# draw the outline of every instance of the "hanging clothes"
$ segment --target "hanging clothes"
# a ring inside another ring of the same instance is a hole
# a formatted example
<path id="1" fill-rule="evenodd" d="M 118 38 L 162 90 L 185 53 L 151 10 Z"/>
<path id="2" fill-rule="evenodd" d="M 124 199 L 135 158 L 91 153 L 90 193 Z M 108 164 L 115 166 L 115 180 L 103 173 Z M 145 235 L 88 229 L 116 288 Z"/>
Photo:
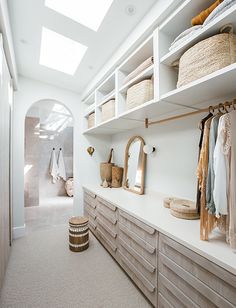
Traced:
<path id="1" fill-rule="evenodd" d="M 201 150 L 202 148 L 202 144 L 204 132 L 204 129 L 206 121 L 212 117 L 213 117 L 213 114 L 211 113 L 209 113 L 206 117 L 202 119 L 199 125 L 199 128 L 201 131 L 199 143 L 199 149 L 198 158 L 198 162 L 199 162 Z M 200 213 L 201 203 L 201 191 L 199 186 L 199 182 L 198 180 L 197 187 L 197 191 L 196 204 L 196 208 L 197 208 L 199 213 Z"/>
<path id="2" fill-rule="evenodd" d="M 226 114 L 222 117 L 220 129 L 220 138 L 219 143 L 222 145 L 221 148 L 222 151 L 225 156 L 222 159 L 222 153 L 216 150 L 215 156 L 217 161 L 217 157 L 221 159 L 222 164 L 218 165 L 215 191 L 214 192 L 215 200 L 217 208 L 217 213 L 221 214 L 228 211 L 228 231 L 229 243 L 232 249 L 236 252 L 236 189 L 235 191 L 236 183 L 236 139 L 235 135 L 236 131 L 236 110 Z M 222 193 L 222 189 L 224 194 L 221 195 L 221 200 L 219 196 Z M 221 176 L 223 176 L 223 181 L 222 181 Z M 219 185 L 220 180 L 222 185 Z"/>
<path id="3" fill-rule="evenodd" d="M 208 171 L 209 149 L 209 143 L 210 127 L 212 119 L 213 118 L 209 118 L 205 123 L 203 138 L 202 145 L 197 171 L 197 175 L 199 183 L 199 188 L 201 191 L 201 200 L 200 219 L 200 238 L 203 240 L 208 240 L 209 234 L 214 228 L 216 225 L 216 219 L 214 215 L 209 214 L 207 209 L 206 208 L 206 184 Z"/>
<path id="4" fill-rule="evenodd" d="M 214 185 L 215 176 L 214 165 L 214 152 L 216 144 L 217 138 L 219 120 L 222 115 L 220 112 L 219 114 L 218 114 L 212 118 L 210 129 L 209 140 L 209 155 L 208 172 L 206 186 L 206 209 L 207 207 L 209 213 L 211 214 L 215 214 L 215 207 L 213 195 Z"/>
<path id="5" fill-rule="evenodd" d="M 66 173 L 64 161 L 62 150 L 62 149 L 59 150 L 58 161 L 58 173 L 59 177 L 65 181 L 66 181 Z"/>
<path id="6" fill-rule="evenodd" d="M 59 178 L 58 175 L 58 165 L 56 159 L 55 150 L 54 148 L 51 154 L 51 157 L 49 171 L 50 176 L 51 174 L 52 179 L 52 183 L 55 184 Z"/>

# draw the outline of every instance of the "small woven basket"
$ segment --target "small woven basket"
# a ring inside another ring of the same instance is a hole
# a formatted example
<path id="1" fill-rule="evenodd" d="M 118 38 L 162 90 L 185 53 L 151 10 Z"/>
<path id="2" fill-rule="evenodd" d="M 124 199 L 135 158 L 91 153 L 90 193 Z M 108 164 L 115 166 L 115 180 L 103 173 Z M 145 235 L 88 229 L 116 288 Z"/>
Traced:
<path id="1" fill-rule="evenodd" d="M 177 87 L 178 88 L 198 79 L 214 72 L 236 62 L 236 35 L 232 33 L 222 33 L 213 36 L 202 41 L 198 43 L 184 53 L 179 62 L 179 74 L 178 78 Z"/>
<path id="2" fill-rule="evenodd" d="M 91 113 L 88 117 L 88 128 L 91 128 L 95 126 L 95 112 Z"/>
<path id="3" fill-rule="evenodd" d="M 170 204 L 170 211 L 172 215 L 176 217 L 181 219 L 192 220 L 199 219 L 199 215 L 198 210 L 195 203 L 191 201 L 182 199 L 173 199 Z"/>
<path id="4" fill-rule="evenodd" d="M 139 83 L 134 85 L 128 89 L 127 93 L 126 104 L 126 110 L 131 109 L 143 104 L 153 99 L 153 81 L 150 79 L 146 80 L 144 80 Z"/>
<path id="5" fill-rule="evenodd" d="M 111 100 L 110 100 L 104 104 L 103 104 L 101 108 L 101 112 L 102 122 L 106 121 L 114 117 L 115 115 L 115 100 L 113 99 Z"/>

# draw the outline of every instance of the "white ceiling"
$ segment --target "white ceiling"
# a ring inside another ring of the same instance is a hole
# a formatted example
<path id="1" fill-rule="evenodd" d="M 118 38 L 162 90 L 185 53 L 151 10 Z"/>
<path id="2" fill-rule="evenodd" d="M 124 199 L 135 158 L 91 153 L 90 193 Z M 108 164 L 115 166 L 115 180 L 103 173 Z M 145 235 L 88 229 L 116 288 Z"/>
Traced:
<path id="1" fill-rule="evenodd" d="M 9 10 L 18 70 L 21 75 L 81 93 L 88 84 L 112 55 L 123 41 L 141 20 L 157 0 L 114 0 L 114 1 L 97 33 L 96 32 L 44 6 L 44 0 L 8 0 Z M 72 76 L 50 69 L 39 64 L 41 36 L 41 31 L 43 26 L 88 46 L 88 49 L 74 76 Z M 134 5 L 136 9 L 135 15 L 130 16 L 125 12 L 128 5 Z"/>

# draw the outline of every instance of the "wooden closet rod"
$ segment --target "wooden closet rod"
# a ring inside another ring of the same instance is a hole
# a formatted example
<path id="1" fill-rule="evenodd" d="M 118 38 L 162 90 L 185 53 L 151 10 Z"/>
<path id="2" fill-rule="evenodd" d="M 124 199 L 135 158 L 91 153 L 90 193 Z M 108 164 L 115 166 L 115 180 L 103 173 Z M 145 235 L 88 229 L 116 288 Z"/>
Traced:
<path id="1" fill-rule="evenodd" d="M 228 102 L 222 103 L 219 104 L 214 106 L 210 106 L 207 108 L 201 109 L 191 112 L 171 117 L 156 121 L 149 121 L 148 118 L 145 118 L 145 128 L 147 128 L 152 125 L 159 124 L 174 120 L 180 119 L 186 117 L 191 116 L 202 113 L 207 112 L 214 112 L 215 110 L 222 111 L 227 111 L 227 107 L 231 107 L 232 106 L 235 110 L 236 108 L 236 100 L 235 98 L 232 102 Z"/>

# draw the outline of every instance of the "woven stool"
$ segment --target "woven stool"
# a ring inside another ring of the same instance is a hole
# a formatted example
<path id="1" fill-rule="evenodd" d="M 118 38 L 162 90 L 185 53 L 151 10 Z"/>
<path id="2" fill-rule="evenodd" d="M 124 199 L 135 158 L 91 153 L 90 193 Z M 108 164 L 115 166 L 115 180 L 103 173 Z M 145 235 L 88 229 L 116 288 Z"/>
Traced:
<path id="1" fill-rule="evenodd" d="M 88 218 L 86 217 L 72 217 L 69 221 L 69 247 L 71 251 L 76 252 L 80 252 L 86 250 L 89 246 L 89 235 L 88 222 Z"/>

